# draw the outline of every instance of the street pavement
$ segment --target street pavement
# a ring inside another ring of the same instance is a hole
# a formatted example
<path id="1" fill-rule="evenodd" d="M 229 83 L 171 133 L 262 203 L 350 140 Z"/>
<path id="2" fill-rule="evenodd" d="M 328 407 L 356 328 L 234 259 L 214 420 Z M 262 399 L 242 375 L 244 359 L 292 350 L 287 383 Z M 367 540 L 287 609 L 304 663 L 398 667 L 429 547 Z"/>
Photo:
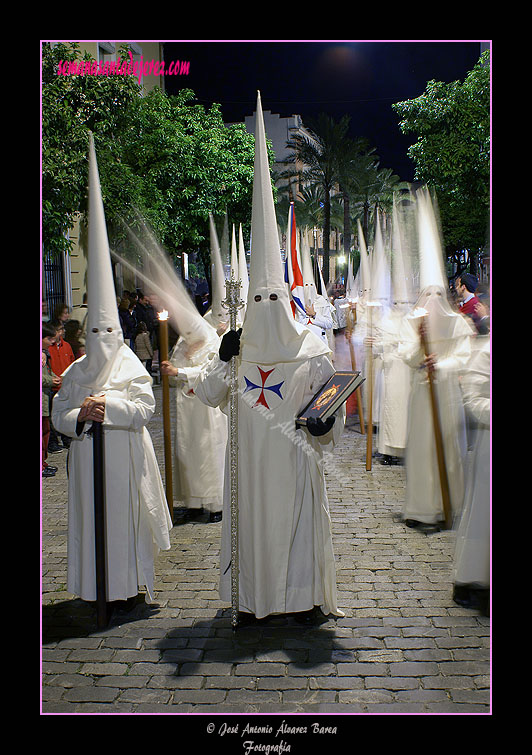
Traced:
<path id="1" fill-rule="evenodd" d="M 348 416 L 342 439 L 325 467 L 337 571 L 338 603 L 346 616 L 312 627 L 300 626 L 287 616 L 232 630 L 229 605 L 218 598 L 220 523 L 209 523 L 207 516 L 188 523 L 176 523 L 171 532 L 171 550 L 159 554 L 156 563 L 156 603 L 150 606 L 141 599 L 130 613 L 114 611 L 107 628 L 97 629 L 95 608 L 67 592 L 67 502 L 66 451 L 50 455 L 48 461 L 59 469 L 54 477 L 42 479 L 42 673 L 41 714 L 200 714 L 193 723 L 216 716 L 211 728 L 218 744 L 243 735 L 246 717 L 236 717 L 240 732 L 231 734 L 223 716 L 247 713 L 252 723 L 260 713 L 272 721 L 304 718 L 311 736 L 310 722 L 343 714 L 362 716 L 372 714 L 490 714 L 490 619 L 455 604 L 452 599 L 452 568 L 455 530 L 427 534 L 405 527 L 399 519 L 405 492 L 405 471 L 403 466 L 383 466 L 374 458 L 371 471 L 366 471 L 366 436 L 361 433 L 356 413 Z M 157 409 L 148 426 L 164 478 L 164 447 L 161 385 L 154 385 Z M 348 367 L 343 336 L 337 336 L 337 369 Z M 283 735 L 275 724 L 270 742 L 279 745 Z M 332 730 L 318 738 L 321 745 L 333 744 Z M 339 717 L 344 732 L 351 718 Z"/>

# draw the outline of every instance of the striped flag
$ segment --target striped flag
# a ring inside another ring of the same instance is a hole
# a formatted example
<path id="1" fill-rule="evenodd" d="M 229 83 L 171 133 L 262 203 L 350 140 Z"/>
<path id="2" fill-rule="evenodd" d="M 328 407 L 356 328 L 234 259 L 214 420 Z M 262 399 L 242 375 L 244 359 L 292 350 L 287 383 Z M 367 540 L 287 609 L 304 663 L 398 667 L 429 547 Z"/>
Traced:
<path id="1" fill-rule="evenodd" d="M 286 278 L 289 286 L 292 311 L 294 318 L 297 310 L 306 315 L 304 300 L 304 289 L 301 260 L 297 242 L 295 215 L 293 201 L 290 205 L 288 220 L 286 260 Z"/>

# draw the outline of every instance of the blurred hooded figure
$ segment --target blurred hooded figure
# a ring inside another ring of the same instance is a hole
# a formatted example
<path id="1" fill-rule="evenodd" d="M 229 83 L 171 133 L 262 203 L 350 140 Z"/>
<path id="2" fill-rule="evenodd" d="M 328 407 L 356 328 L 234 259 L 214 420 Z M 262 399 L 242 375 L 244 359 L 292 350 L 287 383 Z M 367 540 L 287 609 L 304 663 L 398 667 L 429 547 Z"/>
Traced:
<path id="1" fill-rule="evenodd" d="M 252 614 L 259 619 L 272 614 L 297 613 L 302 621 L 320 619 L 318 606 L 324 614 L 344 615 L 337 607 L 335 569 L 330 520 L 323 470 L 323 454 L 331 448 L 342 433 L 344 412 L 332 422 L 317 423 L 310 429 L 295 429 L 295 418 L 334 372 L 326 343 L 293 317 L 281 258 L 269 172 L 260 94 L 257 99 L 250 274 L 246 313 L 241 335 L 233 330 L 224 336 L 219 354 L 196 383 L 195 393 L 206 404 L 229 411 L 229 360 L 235 355 L 238 364 L 239 522 L 239 604 L 242 620 Z M 229 455 L 227 454 L 221 548 L 220 596 L 223 601 L 231 602 L 231 556 Z"/>
<path id="2" fill-rule="evenodd" d="M 296 318 L 298 322 L 304 325 L 311 330 L 326 343 L 329 344 L 328 331 L 332 332 L 333 324 L 330 303 L 323 295 L 318 292 L 313 273 L 309 245 L 304 243 L 300 244 L 303 280 L 303 293 L 306 312 L 306 316 L 298 309 L 296 309 Z"/>
<path id="3" fill-rule="evenodd" d="M 142 269 L 136 269 L 126 260 L 115 254 L 122 264 L 144 280 L 145 284 L 159 298 L 161 308 L 167 308 L 169 320 L 174 330 L 179 334 L 168 360 L 160 363 L 160 373 L 169 376 L 169 384 L 175 389 L 176 413 L 173 449 L 173 492 L 177 507 L 184 510 L 185 519 L 195 518 L 207 511 L 211 522 L 221 520 L 225 448 L 227 437 L 227 417 L 217 408 L 211 408 L 199 401 L 193 390 L 194 382 L 204 367 L 219 350 L 220 340 L 219 333 L 227 328 L 227 310 L 222 307 L 222 292 L 223 270 L 212 215 L 210 221 L 212 269 L 212 308 L 203 318 L 198 311 L 166 253 L 146 228 L 140 239 L 128 228 L 128 233 L 143 262 Z"/>
<path id="4" fill-rule="evenodd" d="M 222 517 L 224 466 L 227 437 L 227 418 L 218 407 L 208 407 L 198 399 L 194 391 L 194 383 L 207 363 L 217 354 L 220 346 L 220 334 L 226 331 L 228 324 L 227 310 L 222 307 L 222 290 L 219 277 L 223 272 L 212 215 L 210 219 L 211 247 L 213 258 L 213 298 L 211 310 L 202 318 L 190 307 L 184 291 L 179 292 L 180 282 L 174 274 L 175 293 L 165 298 L 180 336 L 167 362 L 161 362 L 161 372 L 168 375 L 175 389 L 176 407 L 176 417 L 174 451 L 174 491 L 177 505 L 185 509 L 185 518 L 193 518 L 207 511 L 211 522 L 219 521 Z"/>
<path id="5" fill-rule="evenodd" d="M 408 419 L 408 408 L 412 371 L 408 364 L 399 356 L 399 341 L 405 315 L 411 310 L 413 296 L 409 285 L 410 277 L 407 270 L 407 255 L 403 253 L 403 235 L 397 207 L 394 202 L 393 211 L 391 278 L 392 284 L 392 306 L 388 308 L 380 322 L 380 357 L 382 365 L 382 391 L 380 405 L 378 444 L 378 451 L 381 455 L 381 464 L 394 464 L 401 463 L 405 455 Z"/>
<path id="6" fill-rule="evenodd" d="M 103 422 L 105 475 L 107 602 L 122 601 L 136 597 L 140 586 L 146 587 L 148 603 L 152 601 L 154 590 L 154 557 L 159 549 L 170 549 L 169 533 L 172 524 L 151 439 L 146 427 L 155 409 L 151 378 L 136 355 L 124 342 L 118 313 L 94 143 L 91 134 L 89 154 L 89 210 L 87 282 L 88 300 L 86 352 L 65 371 L 61 388 L 54 400 L 53 421 L 58 430 L 71 438 L 68 461 L 69 514 L 68 519 L 68 591 L 87 601 L 96 601 L 93 482 L 93 440 L 88 432 L 93 422 Z"/>
<path id="7" fill-rule="evenodd" d="M 453 579 L 454 585 L 453 597 L 456 602 L 467 607 L 478 608 L 483 615 L 489 615 L 490 563 L 490 409 L 491 405 L 490 392 L 491 363 L 490 356 L 490 335 L 476 335 L 471 358 L 462 376 L 461 385 L 465 409 L 472 424 L 472 449 L 469 454 L 466 469 L 464 504 L 457 532 L 454 559 Z"/>
<path id="8" fill-rule="evenodd" d="M 434 371 L 446 466 L 453 514 L 458 515 L 462 506 L 464 491 L 463 462 L 466 450 L 465 418 L 459 378 L 471 355 L 471 340 L 473 330 L 464 317 L 452 309 L 446 297 L 447 288 L 443 268 L 443 258 L 435 214 L 431 199 L 426 189 L 417 192 L 416 202 L 420 263 L 420 293 L 413 311 L 404 318 L 399 354 L 413 370 L 410 398 L 406 458 L 406 498 L 403 515 L 406 524 L 413 527 L 426 525 L 436 529 L 444 518 L 427 372 L 427 365 L 420 341 L 419 329 L 421 322 L 425 323 L 431 357 L 429 361 Z"/>

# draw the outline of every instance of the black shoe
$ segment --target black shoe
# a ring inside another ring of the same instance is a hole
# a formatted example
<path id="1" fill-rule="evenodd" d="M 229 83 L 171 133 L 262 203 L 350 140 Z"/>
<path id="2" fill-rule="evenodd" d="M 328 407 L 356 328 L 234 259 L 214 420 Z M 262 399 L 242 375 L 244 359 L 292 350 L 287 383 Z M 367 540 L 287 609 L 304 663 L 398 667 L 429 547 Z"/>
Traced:
<path id="1" fill-rule="evenodd" d="M 489 617 L 490 613 L 489 608 L 489 588 L 481 588 L 474 585 L 454 585 L 453 592 L 453 601 L 463 607 L 479 610 L 482 616 Z"/>
<path id="2" fill-rule="evenodd" d="M 57 470 L 53 467 L 47 466 L 42 471 L 42 477 L 50 477 L 55 476 Z"/>
<path id="3" fill-rule="evenodd" d="M 303 625 L 312 626 L 318 625 L 327 621 L 328 620 L 321 610 L 320 606 L 314 606 L 314 608 L 308 611 L 294 613 L 293 616 L 294 620 L 299 624 Z"/>
<path id="4" fill-rule="evenodd" d="M 247 626 L 255 624 L 257 620 L 254 614 L 245 612 L 238 611 L 237 626 Z"/>
<path id="5" fill-rule="evenodd" d="M 49 453 L 57 453 L 62 452 L 64 449 L 65 451 L 64 447 L 56 443 L 54 443 L 48 445 L 48 449 L 47 449 Z"/>
<path id="6" fill-rule="evenodd" d="M 211 512 L 209 516 L 209 522 L 212 523 L 218 522 L 222 520 L 222 512 Z"/>
<path id="7" fill-rule="evenodd" d="M 133 610 L 137 604 L 138 594 L 125 600 L 119 600 L 110 602 L 109 605 L 110 607 L 120 613 L 127 613 Z"/>
<path id="8" fill-rule="evenodd" d="M 423 533 L 428 534 L 435 533 L 441 531 L 441 527 L 439 523 L 427 523 L 421 522 L 417 520 L 411 519 L 406 519 L 404 523 L 408 528 L 414 528 Z"/>
<path id="9" fill-rule="evenodd" d="M 187 521 L 194 520 L 200 517 L 203 513 L 203 508 L 186 508 L 184 515 L 184 519 Z"/>

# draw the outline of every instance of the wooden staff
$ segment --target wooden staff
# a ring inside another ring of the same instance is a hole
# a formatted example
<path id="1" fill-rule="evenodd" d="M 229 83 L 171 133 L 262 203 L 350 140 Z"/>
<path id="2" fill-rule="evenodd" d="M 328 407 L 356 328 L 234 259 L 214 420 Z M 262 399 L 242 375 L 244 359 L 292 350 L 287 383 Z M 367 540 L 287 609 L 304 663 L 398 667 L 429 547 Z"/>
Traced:
<path id="1" fill-rule="evenodd" d="M 172 466 L 173 462 L 171 444 L 170 403 L 169 376 L 161 373 L 161 378 L 163 394 L 163 422 L 164 444 L 165 470 L 166 493 L 167 503 L 171 519 L 173 520 L 173 493 Z M 168 312 L 164 309 L 159 315 L 159 369 L 162 361 L 168 361 Z"/>
<path id="2" fill-rule="evenodd" d="M 435 385 L 433 368 L 427 368 L 428 376 L 431 406 L 437 458 L 445 524 L 446 529 L 452 528 L 452 514 L 449 483 L 447 473 L 439 411 Z M 430 353 L 427 335 L 425 318 L 423 318 L 420 324 L 419 329 L 421 343 L 425 357 L 428 357 Z"/>
<path id="3" fill-rule="evenodd" d="M 356 303 L 353 311 L 350 307 L 347 316 L 348 327 L 347 330 L 348 342 L 349 346 L 352 370 L 356 372 L 356 360 L 354 348 L 351 339 L 355 323 L 356 323 Z M 365 430 L 361 389 L 359 385 L 355 392 L 357 403 L 357 409 L 359 418 L 361 433 L 365 435 Z"/>
<path id="4" fill-rule="evenodd" d="M 109 618 L 107 600 L 106 577 L 106 544 L 105 521 L 105 485 L 104 444 L 102 423 L 93 421 L 91 431 L 93 439 L 93 468 L 94 502 L 95 552 L 96 582 L 96 598 L 97 624 L 100 629 L 107 626 Z"/>
<path id="5" fill-rule="evenodd" d="M 372 415 L 373 405 L 373 360 L 372 337 L 372 306 L 369 301 L 367 306 L 368 316 L 368 328 L 369 336 L 366 360 L 367 366 L 368 384 L 369 388 L 368 393 L 368 420 L 367 427 L 366 466 L 366 471 L 371 471 L 372 467 L 372 451 L 373 429 L 373 419 Z"/>

